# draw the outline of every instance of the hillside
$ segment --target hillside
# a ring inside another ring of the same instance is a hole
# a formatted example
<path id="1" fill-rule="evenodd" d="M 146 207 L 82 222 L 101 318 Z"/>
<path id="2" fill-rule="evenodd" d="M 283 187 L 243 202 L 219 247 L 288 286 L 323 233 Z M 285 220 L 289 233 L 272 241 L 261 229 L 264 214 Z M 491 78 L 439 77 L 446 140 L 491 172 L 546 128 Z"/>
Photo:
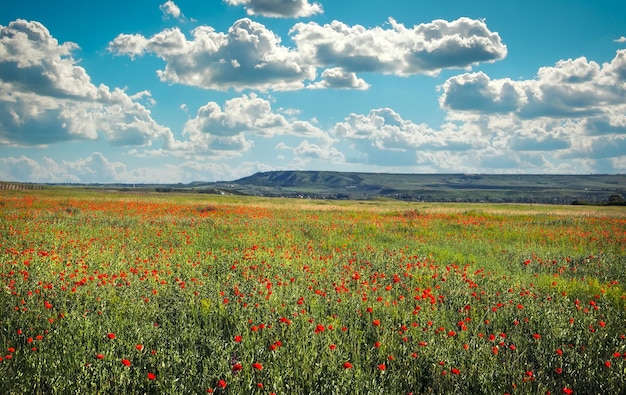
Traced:
<path id="1" fill-rule="evenodd" d="M 608 201 L 611 196 L 626 194 L 626 175 L 503 175 L 457 174 L 406 174 L 360 173 L 321 171 L 273 171 L 255 174 L 229 183 L 228 188 L 238 193 L 271 196 L 303 197 L 341 199 L 359 199 L 388 198 L 413 201 L 527 202 L 569 204 L 575 201 L 599 203 Z"/>
<path id="2" fill-rule="evenodd" d="M 318 171 L 271 171 L 258 173 L 237 180 L 225 182 L 194 182 L 187 184 L 47 184 L 43 186 L 59 186 L 131 192 L 196 193 L 325 199 L 363 200 L 380 199 L 391 199 L 409 201 L 450 202 L 497 202 L 567 204 L 623 204 L 626 196 L 626 175 L 499 175 L 477 174 L 403 174 Z M 41 189 L 42 185 L 37 184 L 0 182 L 0 189 Z"/>

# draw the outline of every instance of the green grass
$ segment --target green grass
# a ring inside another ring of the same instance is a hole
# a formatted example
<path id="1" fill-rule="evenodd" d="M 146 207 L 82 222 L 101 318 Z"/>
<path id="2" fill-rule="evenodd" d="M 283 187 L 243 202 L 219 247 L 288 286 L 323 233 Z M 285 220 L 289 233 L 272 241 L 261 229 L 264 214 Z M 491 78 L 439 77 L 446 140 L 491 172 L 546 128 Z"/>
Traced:
<path id="1" fill-rule="evenodd" d="M 514 394 L 561 393 L 619 393 L 626 385 L 626 301 L 624 265 L 626 261 L 626 215 L 618 208 L 449 204 L 443 205 L 377 201 L 347 202 L 188 195 L 176 196 L 102 193 L 65 190 L 4 192 L 0 197 L 0 393 L 161 393 L 340 394 L 465 393 Z"/>

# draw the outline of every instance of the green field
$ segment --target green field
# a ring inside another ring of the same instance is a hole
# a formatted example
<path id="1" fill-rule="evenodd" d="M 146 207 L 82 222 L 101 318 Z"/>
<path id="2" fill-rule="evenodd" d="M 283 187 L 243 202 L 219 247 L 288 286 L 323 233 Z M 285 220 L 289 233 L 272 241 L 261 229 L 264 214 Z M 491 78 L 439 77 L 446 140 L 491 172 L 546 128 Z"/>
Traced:
<path id="1" fill-rule="evenodd" d="M 0 394 L 188 394 L 211 393 L 258 394 L 618 394 L 626 387 L 626 212 L 623 207 L 408 203 L 396 201 L 336 201 L 197 195 L 107 193 L 66 188 L 55 190 L 0 191 Z"/>

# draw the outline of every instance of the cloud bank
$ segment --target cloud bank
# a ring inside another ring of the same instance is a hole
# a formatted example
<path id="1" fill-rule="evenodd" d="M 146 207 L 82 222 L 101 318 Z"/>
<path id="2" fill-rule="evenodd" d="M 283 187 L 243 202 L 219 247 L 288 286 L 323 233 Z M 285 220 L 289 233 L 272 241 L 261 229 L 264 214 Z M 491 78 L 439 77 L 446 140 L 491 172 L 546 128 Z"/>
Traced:
<path id="1" fill-rule="evenodd" d="M 156 139 L 172 140 L 171 132 L 153 120 L 149 110 L 141 101 L 150 100 L 150 93 L 146 91 L 131 95 L 118 88 L 110 88 L 104 84 L 94 85 L 84 68 L 77 66 L 72 54 L 78 47 L 73 43 L 59 43 L 41 23 L 17 20 L 6 26 L 0 26 L 0 145 L 40 145 L 72 140 L 94 140 L 102 138 L 111 144 L 123 146 L 136 145 L 149 145 Z"/>
<path id="2" fill-rule="evenodd" d="M 295 48 L 282 45 L 279 37 L 261 23 L 244 18 L 235 22 L 226 33 L 217 32 L 211 26 L 200 26 L 193 30 L 191 41 L 177 28 L 164 30 L 148 38 L 138 34 L 120 34 L 107 47 L 114 55 L 126 55 L 132 58 L 150 53 L 166 61 L 165 69 L 157 72 L 162 81 L 221 91 L 251 89 L 263 91 L 299 90 L 307 87 L 307 81 L 315 81 L 318 68 L 324 68 L 322 80 L 308 84 L 310 88 L 366 89 L 369 85 L 354 73 L 371 72 L 402 76 L 418 74 L 437 75 L 442 69 L 467 68 L 480 63 L 496 61 L 505 58 L 507 50 L 497 33 L 491 32 L 483 21 L 462 18 L 451 22 L 439 20 L 409 28 L 390 19 L 391 28 L 350 26 L 338 21 L 323 25 L 312 22 L 295 24 L 289 32 Z"/>

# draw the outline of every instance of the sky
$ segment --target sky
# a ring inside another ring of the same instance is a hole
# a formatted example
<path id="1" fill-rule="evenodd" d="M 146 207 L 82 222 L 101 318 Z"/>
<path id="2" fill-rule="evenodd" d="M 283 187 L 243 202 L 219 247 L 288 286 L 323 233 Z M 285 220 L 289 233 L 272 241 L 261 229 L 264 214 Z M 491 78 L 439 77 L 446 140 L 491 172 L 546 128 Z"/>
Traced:
<path id="1" fill-rule="evenodd" d="M 0 180 L 43 183 L 186 183 L 194 181 L 229 181 L 267 170 L 323 170 L 398 173 L 577 174 L 626 174 L 626 3 L 622 0 L 431 1 L 383 0 L 193 0 L 27 1 L 7 0 L 0 8 Z"/>

